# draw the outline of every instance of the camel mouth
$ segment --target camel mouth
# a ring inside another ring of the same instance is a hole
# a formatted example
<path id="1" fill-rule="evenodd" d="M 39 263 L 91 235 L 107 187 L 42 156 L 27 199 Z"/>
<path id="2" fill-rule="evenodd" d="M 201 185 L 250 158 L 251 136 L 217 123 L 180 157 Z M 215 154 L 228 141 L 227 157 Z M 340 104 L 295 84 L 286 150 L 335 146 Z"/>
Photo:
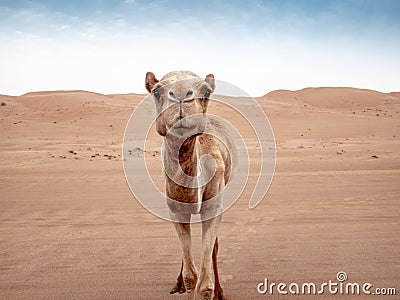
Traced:
<path id="1" fill-rule="evenodd" d="M 180 137 L 186 136 L 192 132 L 193 130 L 196 131 L 197 126 L 189 123 L 188 122 L 184 122 L 181 120 L 177 121 L 170 129 L 171 134 L 172 134 L 176 136 L 182 136 Z"/>
<path id="2" fill-rule="evenodd" d="M 186 122 L 182 119 L 181 119 L 177 121 L 172 128 L 176 129 L 180 129 L 182 130 L 186 129 L 190 129 L 194 126 L 192 126 Z"/>
<path id="3" fill-rule="evenodd" d="M 195 114 L 197 115 L 191 115 L 184 118 L 178 118 L 174 120 L 173 124 L 167 127 L 171 134 L 177 137 L 185 137 L 202 134 L 204 132 L 206 125 L 206 120 L 203 115 L 199 115 Z"/>
<path id="4" fill-rule="evenodd" d="M 171 129 L 174 133 L 182 136 L 186 134 L 191 128 L 192 127 L 188 127 L 182 124 L 178 124 L 180 125 L 177 125 L 171 128 Z"/>
<path id="5" fill-rule="evenodd" d="M 178 126 L 173 126 L 176 128 L 187 128 L 187 126 L 183 125 L 183 124 L 180 120 Z"/>

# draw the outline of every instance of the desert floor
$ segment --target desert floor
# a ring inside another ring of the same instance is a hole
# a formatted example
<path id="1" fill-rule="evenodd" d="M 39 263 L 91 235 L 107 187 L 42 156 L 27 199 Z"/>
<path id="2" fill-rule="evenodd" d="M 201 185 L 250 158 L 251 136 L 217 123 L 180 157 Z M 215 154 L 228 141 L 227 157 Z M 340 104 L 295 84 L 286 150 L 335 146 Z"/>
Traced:
<path id="1" fill-rule="evenodd" d="M 152 215 L 136 201 L 126 182 L 122 165 L 121 145 L 127 120 L 144 95 L 104 95 L 80 91 L 30 93 L 19 97 L 0 96 L 1 137 L 0 152 L 0 299 L 61 299 L 74 298 L 97 299 L 185 299 L 182 295 L 169 295 L 180 268 L 180 247 L 173 225 Z M 224 214 L 219 232 L 220 240 L 219 267 L 223 288 L 228 299 L 292 299 L 292 295 L 259 295 L 256 286 L 266 278 L 271 282 L 295 283 L 312 282 L 318 285 L 329 280 L 336 281 L 338 271 L 347 272 L 348 282 L 371 283 L 375 287 L 396 287 L 398 296 L 400 288 L 400 93 L 387 94 L 371 91 L 346 88 L 317 88 L 298 91 L 275 91 L 257 99 L 270 120 L 276 138 L 277 158 L 276 172 L 268 194 L 256 209 L 249 210 L 246 204 L 252 188 L 247 188 L 236 204 Z M 326 293 L 318 296 L 299 295 L 296 299 L 362 299 L 367 296 L 333 295 Z M 197 223 L 193 228 L 195 261 L 199 264 L 201 228 Z M 159 149 L 146 150 L 149 155 L 149 164 L 157 164 L 160 158 Z M 396 296 L 375 296 L 381 299 L 395 299 Z"/>

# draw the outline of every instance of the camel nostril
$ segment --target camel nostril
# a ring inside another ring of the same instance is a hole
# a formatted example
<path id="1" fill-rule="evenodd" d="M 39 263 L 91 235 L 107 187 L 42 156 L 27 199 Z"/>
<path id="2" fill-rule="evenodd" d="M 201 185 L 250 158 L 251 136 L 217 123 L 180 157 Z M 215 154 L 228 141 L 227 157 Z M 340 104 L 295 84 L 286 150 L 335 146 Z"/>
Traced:
<path id="1" fill-rule="evenodd" d="M 191 90 L 189 90 L 186 95 L 186 97 L 189 97 L 193 95 L 193 91 Z"/>
<path id="2" fill-rule="evenodd" d="M 174 97 L 174 93 L 171 91 L 169 91 L 169 95 L 172 97 Z"/>

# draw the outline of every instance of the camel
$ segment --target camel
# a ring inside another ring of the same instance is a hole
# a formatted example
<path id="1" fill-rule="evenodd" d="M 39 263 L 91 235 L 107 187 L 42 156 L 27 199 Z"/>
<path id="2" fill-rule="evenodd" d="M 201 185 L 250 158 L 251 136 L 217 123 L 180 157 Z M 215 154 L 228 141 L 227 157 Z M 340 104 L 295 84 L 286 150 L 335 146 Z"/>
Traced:
<path id="1" fill-rule="evenodd" d="M 215 88 L 215 80 L 212 74 L 207 75 L 204 80 L 190 71 L 175 71 L 167 74 L 159 81 L 151 71 L 146 73 L 145 87 L 155 100 L 157 114 L 156 123 L 156 130 L 164 139 L 163 159 L 166 182 L 166 193 L 169 210 L 181 244 L 183 255 L 181 269 L 175 285 L 169 293 L 188 293 L 188 299 L 193 299 L 197 296 L 201 299 L 226 299 L 219 281 L 217 263 L 218 243 L 217 230 L 221 221 L 222 205 L 222 193 L 232 174 L 234 162 L 232 154 L 234 149 L 233 142 L 221 124 L 214 120 L 210 120 L 206 113 L 210 97 Z M 202 233 L 201 267 L 199 274 L 195 266 L 191 250 L 191 231 L 190 222 L 192 214 L 200 214 L 201 219 Z M 202 160 L 203 156 L 211 158 Z M 214 281 L 211 274 L 214 273 Z"/>

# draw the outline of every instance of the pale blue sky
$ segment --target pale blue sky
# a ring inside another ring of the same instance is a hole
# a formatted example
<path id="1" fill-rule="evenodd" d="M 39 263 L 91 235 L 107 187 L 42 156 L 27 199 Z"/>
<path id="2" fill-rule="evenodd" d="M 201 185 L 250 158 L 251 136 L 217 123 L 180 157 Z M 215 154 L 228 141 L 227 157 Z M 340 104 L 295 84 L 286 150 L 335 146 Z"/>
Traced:
<path id="1" fill-rule="evenodd" d="M 400 67 L 400 1 L 357 0 L 337 1 L 207 1 L 192 3 L 188 1 L 144 1 L 136 0 L 114 1 L 97 0 L 43 1 L 0 1 L 0 93 L 17 95 L 34 90 L 82 89 L 104 93 L 144 93 L 143 78 L 146 71 L 152 70 L 160 77 L 173 69 L 189 69 L 201 75 L 212 73 L 219 79 L 233 83 L 252 95 L 259 96 L 275 89 L 297 89 L 313 86 L 349 86 L 387 91 L 400 90 L 398 71 Z"/>

